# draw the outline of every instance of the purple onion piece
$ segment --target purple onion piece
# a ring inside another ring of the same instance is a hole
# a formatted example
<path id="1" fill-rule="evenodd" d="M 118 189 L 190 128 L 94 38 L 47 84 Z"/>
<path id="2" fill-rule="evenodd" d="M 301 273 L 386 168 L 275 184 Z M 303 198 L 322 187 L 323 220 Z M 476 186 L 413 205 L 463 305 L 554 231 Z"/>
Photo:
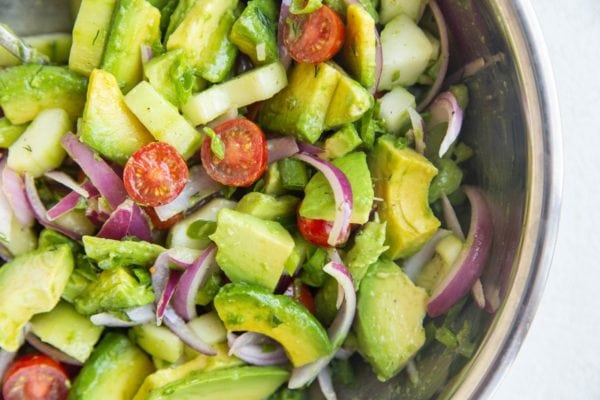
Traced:
<path id="1" fill-rule="evenodd" d="M 99 326 L 114 327 L 120 327 L 122 328 L 135 326 L 148 323 L 155 319 L 155 312 L 152 304 L 149 304 L 124 310 L 129 319 L 122 319 L 109 312 L 101 313 L 90 316 L 90 319 L 92 323 Z"/>
<path id="2" fill-rule="evenodd" d="M 103 225 L 99 232 L 97 233 L 97 237 L 109 239 L 120 240 L 128 235 L 128 229 L 131 221 L 133 202 L 130 200 L 126 200 L 114 210 L 110 216 Z"/>
<path id="3" fill-rule="evenodd" d="M 4 159 L 0 167 L 1 173 L 0 182 L 1 180 L 1 188 L 15 216 L 20 223 L 26 227 L 32 226 L 35 221 L 35 219 L 33 211 L 28 203 L 24 185 L 22 178 L 16 172 L 5 166 L 6 161 Z"/>
<path id="4" fill-rule="evenodd" d="M 289 361 L 282 346 L 267 336 L 253 332 L 247 332 L 239 336 L 237 336 L 232 333 L 227 334 L 228 345 L 230 349 L 229 355 L 233 355 L 250 364 L 260 366 L 275 365 L 288 363 Z M 265 344 L 274 349 L 271 351 L 265 351 Z"/>
<path id="5" fill-rule="evenodd" d="M 428 123 L 428 127 L 433 127 L 441 123 L 448 123 L 448 127 L 439 149 L 438 157 L 442 158 L 459 136 L 463 121 L 463 112 L 455 96 L 450 92 L 443 92 L 435 99 L 429 108 L 429 110 L 431 117 Z"/>
<path id="6" fill-rule="evenodd" d="M 184 320 L 188 321 L 197 316 L 195 298 L 197 292 L 203 286 L 213 270 L 216 250 L 216 246 L 212 244 L 187 268 L 186 268 L 178 282 L 173 298 L 173 306 L 175 310 Z"/>
<path id="7" fill-rule="evenodd" d="M 49 171 L 44 174 L 44 176 L 57 182 L 70 189 L 74 192 L 78 194 L 87 199 L 91 196 L 90 192 L 83 187 L 83 186 L 79 184 L 72 178 L 67 174 L 63 172 L 59 171 Z"/>
<path id="8" fill-rule="evenodd" d="M 318 155 L 324 153 L 324 151 L 322 148 L 315 145 L 299 141 L 298 140 L 297 144 L 300 151 L 301 152 L 311 155 Z"/>
<path id="9" fill-rule="evenodd" d="M 322 172 L 329 183 L 332 189 L 336 205 L 335 219 L 328 238 L 328 244 L 334 247 L 345 242 L 347 239 L 350 227 L 350 219 L 353 207 L 353 195 L 351 186 L 345 174 L 331 163 L 329 161 L 323 160 L 313 155 L 302 152 L 295 155 L 294 157 L 309 164 Z"/>
<path id="10" fill-rule="evenodd" d="M 112 212 L 101 205 L 104 203 L 101 197 L 95 197 L 88 200 L 88 206 L 85 212 L 86 216 L 90 219 L 91 222 L 98 226 L 102 226 L 110 216 Z"/>
<path id="11" fill-rule="evenodd" d="M 439 92 L 444 82 L 448 70 L 449 58 L 449 47 L 448 28 L 441 10 L 436 0 L 430 0 L 428 4 L 432 12 L 437 25 L 440 37 L 440 48 L 441 52 L 440 57 L 441 61 L 438 73 L 434 82 L 430 88 L 426 96 L 419 104 L 417 108 L 418 112 L 424 110 L 431 102 Z"/>
<path id="12" fill-rule="evenodd" d="M 173 309 L 168 307 L 164 315 L 164 322 L 166 326 L 186 344 L 195 350 L 201 353 L 212 356 L 218 354 L 215 350 L 203 341 L 188 327 L 183 319 L 181 319 Z"/>
<path id="13" fill-rule="evenodd" d="M 57 219 L 71 211 L 77 207 L 81 198 L 83 198 L 82 194 L 72 191 L 64 197 L 55 205 L 47 212 L 47 216 L 50 221 L 53 221 Z M 87 181 L 81 185 L 82 189 L 86 191 L 90 197 L 94 197 L 99 196 L 99 194 L 90 182 Z"/>
<path id="14" fill-rule="evenodd" d="M 54 222 L 50 221 L 47 217 L 47 211 L 39 196 L 39 195 L 35 186 L 35 181 L 33 177 L 26 173 L 25 176 L 25 187 L 27 199 L 38 222 L 47 228 L 55 230 L 73 239 L 77 240 L 81 240 L 81 234 L 66 228 Z"/>
<path id="15" fill-rule="evenodd" d="M 444 218 L 447 226 L 461 241 L 465 242 L 465 237 L 461 226 L 455 211 L 447 196 L 444 194 L 442 194 L 441 198 Z"/>
<path id="16" fill-rule="evenodd" d="M 142 240 L 149 242 L 153 242 L 151 224 L 147 216 L 140 206 L 134 203 L 132 206 L 132 211 L 130 223 L 128 229 L 128 235 L 137 237 Z"/>
<path id="17" fill-rule="evenodd" d="M 288 136 L 280 137 L 267 140 L 268 158 L 268 164 L 270 164 L 285 158 L 291 157 L 292 156 L 300 151 L 299 146 L 297 142 L 294 137 Z"/>
<path id="18" fill-rule="evenodd" d="M 318 380 L 321 391 L 326 400 L 337 400 L 337 395 L 336 395 L 332 380 L 331 370 L 326 366 L 319 372 L 318 376 Z"/>
<path id="19" fill-rule="evenodd" d="M 44 342 L 35 335 L 30 332 L 25 336 L 25 340 L 33 347 L 42 353 L 60 362 L 68 364 L 77 366 L 81 366 L 83 364 L 81 362 L 70 356 L 53 346 Z"/>
<path id="20" fill-rule="evenodd" d="M 464 190 L 471 204 L 471 221 L 468 235 L 463 248 L 448 273 L 440 284 L 434 290 L 429 300 L 427 312 L 430 317 L 435 317 L 443 314 L 449 310 L 457 301 L 468 293 L 482 273 L 490 252 L 493 233 L 493 228 L 490 211 L 483 193 L 477 188 L 465 185 Z"/>
<path id="21" fill-rule="evenodd" d="M 286 47 L 284 41 L 284 30 L 287 19 L 289 14 L 289 10 L 292 0 L 282 0 L 279 15 L 277 35 L 277 41 L 280 61 L 287 70 L 291 64 L 292 60 Z"/>
<path id="22" fill-rule="evenodd" d="M 157 325 L 161 324 L 170 302 L 175 292 L 178 283 L 182 275 L 182 271 L 170 270 L 167 281 L 163 290 L 158 298 L 156 308 L 156 317 Z"/>
<path id="23" fill-rule="evenodd" d="M 141 44 L 141 58 L 142 64 L 145 64 L 154 58 L 154 53 L 152 47 L 149 46 L 145 44 Z"/>
<path id="24" fill-rule="evenodd" d="M 202 166 L 198 165 L 189 169 L 189 179 L 181 194 L 171 202 L 165 205 L 154 208 L 157 215 L 162 221 L 166 221 L 178 214 L 187 210 L 203 199 L 221 190 L 221 186 L 207 175 Z"/>
<path id="25" fill-rule="evenodd" d="M 419 251 L 404 262 L 403 267 L 405 273 L 413 282 L 425 265 L 431 260 L 435 253 L 435 249 L 439 242 L 450 234 L 450 231 L 443 229 L 439 229 Z"/>
<path id="26" fill-rule="evenodd" d="M 80 141 L 76 136 L 71 133 L 67 133 L 62 140 L 62 144 L 69 156 L 80 166 L 83 171 L 100 193 L 107 201 L 114 210 L 128 197 L 122 180 L 108 164 L 96 154 L 87 146 Z"/>

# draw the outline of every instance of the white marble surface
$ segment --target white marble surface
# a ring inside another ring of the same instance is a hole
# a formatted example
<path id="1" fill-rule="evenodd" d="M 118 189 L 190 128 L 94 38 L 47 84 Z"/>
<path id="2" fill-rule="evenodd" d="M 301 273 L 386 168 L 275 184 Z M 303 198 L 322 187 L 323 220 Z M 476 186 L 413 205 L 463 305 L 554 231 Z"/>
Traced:
<path id="1" fill-rule="evenodd" d="M 552 269 L 540 307 L 519 355 L 493 395 L 492 400 L 524 399 L 529 400 L 595 400 L 600 398 L 600 166 L 600 0 L 538 0 L 533 2 L 552 60 L 560 100 L 564 142 L 564 187 L 561 225 Z"/>

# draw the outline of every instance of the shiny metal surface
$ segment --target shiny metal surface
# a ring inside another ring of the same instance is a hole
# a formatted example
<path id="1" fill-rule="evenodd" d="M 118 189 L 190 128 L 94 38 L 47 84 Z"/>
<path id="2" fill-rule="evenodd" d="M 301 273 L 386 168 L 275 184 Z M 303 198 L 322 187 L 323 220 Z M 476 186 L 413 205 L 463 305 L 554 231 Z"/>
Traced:
<path id="1" fill-rule="evenodd" d="M 421 361 L 420 368 L 429 371 L 460 367 L 454 377 L 446 381 L 444 373 L 431 374 L 430 393 L 412 391 L 406 373 L 385 384 L 377 382 L 365 367 L 359 370 L 357 383 L 339 394 L 342 399 L 417 399 L 436 394 L 438 398 L 471 399 L 487 398 L 516 355 L 534 315 L 548 274 L 558 226 L 562 178 L 562 155 L 558 106 L 548 58 L 532 9 L 527 0 L 439 0 L 452 32 L 451 71 L 475 59 L 502 54 L 500 61 L 467 80 L 471 95 L 464 132 L 465 141 L 475 149 L 477 155 L 467 180 L 484 187 L 494 212 L 495 234 L 491 260 L 486 271 L 486 277 L 497 283 L 498 290 L 488 287 L 499 300 L 500 308 L 494 315 L 482 313 L 473 306 L 468 306 L 462 317 L 480 329 L 481 345 L 473 358 L 465 364 L 441 351 L 430 351 Z M 0 22 L 8 23 L 19 33 L 39 33 L 68 30 L 71 23 L 69 0 L 0 0 Z M 430 379 L 426 373 L 421 375 L 422 380 Z"/>

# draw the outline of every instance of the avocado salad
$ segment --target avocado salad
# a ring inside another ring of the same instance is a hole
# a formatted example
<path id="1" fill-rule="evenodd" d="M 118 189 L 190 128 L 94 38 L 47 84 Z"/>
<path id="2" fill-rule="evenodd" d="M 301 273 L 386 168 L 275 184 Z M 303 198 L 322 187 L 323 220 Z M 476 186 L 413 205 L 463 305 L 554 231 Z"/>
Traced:
<path id="1" fill-rule="evenodd" d="M 474 325 L 456 317 L 470 305 L 494 312 L 482 274 L 490 251 L 493 226 L 485 192 L 463 182 L 474 150 L 458 139 L 469 98 L 467 85 L 447 79 L 450 41 L 442 10 L 435 0 L 247 0 L 83 0 L 73 3 L 73 32 L 21 37 L 0 23 L 0 381 L 4 400 L 23 399 L 233 399 L 237 400 L 335 398 L 351 392 L 358 375 L 369 369 L 380 382 L 397 381 L 406 398 L 430 399 L 475 352 L 480 337 Z M 433 368 L 427 354 L 433 348 L 441 349 L 445 361 Z"/>

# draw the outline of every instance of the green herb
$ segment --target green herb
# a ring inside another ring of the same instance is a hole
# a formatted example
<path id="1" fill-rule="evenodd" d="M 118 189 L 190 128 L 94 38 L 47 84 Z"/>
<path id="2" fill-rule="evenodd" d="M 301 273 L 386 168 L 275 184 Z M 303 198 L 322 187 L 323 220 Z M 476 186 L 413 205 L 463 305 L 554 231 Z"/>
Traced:
<path id="1" fill-rule="evenodd" d="M 209 127 L 205 127 L 204 130 L 205 134 L 211 139 L 211 144 L 210 148 L 212 153 L 220 160 L 223 160 L 225 156 L 225 147 L 223 142 L 221 139 L 213 129 Z"/>
<path id="2" fill-rule="evenodd" d="M 188 228 L 186 233 L 189 238 L 196 240 L 209 240 L 209 236 L 213 234 L 216 230 L 216 222 L 212 221 L 199 220 L 192 223 Z"/>

